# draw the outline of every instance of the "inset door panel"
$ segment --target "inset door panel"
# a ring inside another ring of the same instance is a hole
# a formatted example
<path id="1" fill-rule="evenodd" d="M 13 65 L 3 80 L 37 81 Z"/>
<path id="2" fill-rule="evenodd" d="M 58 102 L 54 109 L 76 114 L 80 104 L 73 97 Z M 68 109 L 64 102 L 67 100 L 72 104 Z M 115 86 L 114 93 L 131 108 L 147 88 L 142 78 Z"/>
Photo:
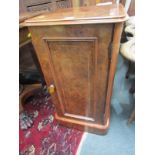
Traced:
<path id="1" fill-rule="evenodd" d="M 60 104 L 62 104 L 64 108 L 64 115 L 70 117 L 87 120 L 94 121 L 94 116 L 96 115 L 94 109 L 96 109 L 96 102 L 95 104 L 96 98 L 95 100 L 96 95 L 95 86 L 97 63 L 98 42 L 96 37 L 88 37 L 84 38 L 84 37 L 80 38 L 80 37 L 75 38 L 71 37 L 62 37 L 58 38 L 44 38 L 45 41 L 48 48 L 51 61 L 52 68 L 54 73 L 54 79 L 59 99 Z"/>

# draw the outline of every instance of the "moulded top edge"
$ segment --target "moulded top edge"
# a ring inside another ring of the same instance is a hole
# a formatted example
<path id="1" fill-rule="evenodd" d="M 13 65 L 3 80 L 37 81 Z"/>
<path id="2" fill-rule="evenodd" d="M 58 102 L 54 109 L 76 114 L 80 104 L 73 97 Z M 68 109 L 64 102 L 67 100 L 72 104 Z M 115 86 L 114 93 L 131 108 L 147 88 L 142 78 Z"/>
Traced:
<path id="1" fill-rule="evenodd" d="M 32 23 L 32 26 L 39 25 L 59 25 L 60 22 L 60 25 L 65 25 L 70 23 L 73 24 L 75 23 L 76 25 L 79 21 L 79 24 L 82 20 L 82 23 L 90 23 L 92 20 L 92 23 L 97 22 L 101 23 L 102 22 L 103 24 L 105 19 L 105 23 L 109 21 L 110 22 L 115 21 L 113 22 L 117 22 L 117 18 L 119 23 L 122 19 L 122 21 L 125 21 L 127 14 L 124 8 L 121 4 L 111 4 L 109 5 L 101 6 L 97 6 L 81 7 L 69 8 L 58 10 L 54 12 L 49 12 L 29 19 L 25 21 L 25 25 L 30 26 Z"/>

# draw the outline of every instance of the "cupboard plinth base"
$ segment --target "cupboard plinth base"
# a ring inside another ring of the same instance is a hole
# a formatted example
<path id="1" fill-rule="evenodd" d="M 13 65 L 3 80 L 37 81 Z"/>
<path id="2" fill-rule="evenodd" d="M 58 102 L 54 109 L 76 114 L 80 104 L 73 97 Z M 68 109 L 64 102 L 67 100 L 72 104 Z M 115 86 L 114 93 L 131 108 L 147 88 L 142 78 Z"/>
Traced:
<path id="1" fill-rule="evenodd" d="M 80 120 L 77 120 L 70 118 L 63 117 L 59 116 L 56 112 L 55 117 L 55 118 L 60 124 L 70 128 L 74 128 L 82 131 L 89 132 L 96 134 L 106 134 L 109 127 L 109 117 L 107 120 L 104 125 L 99 124 L 91 123 Z"/>

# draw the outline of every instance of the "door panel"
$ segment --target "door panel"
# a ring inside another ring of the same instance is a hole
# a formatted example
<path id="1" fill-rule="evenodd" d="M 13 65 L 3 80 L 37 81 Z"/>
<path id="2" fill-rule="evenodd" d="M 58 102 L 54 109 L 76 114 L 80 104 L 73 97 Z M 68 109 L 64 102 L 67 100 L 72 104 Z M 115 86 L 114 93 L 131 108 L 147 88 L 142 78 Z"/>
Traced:
<path id="1" fill-rule="evenodd" d="M 82 38 L 78 37 L 77 38 L 69 37 L 62 38 L 47 38 L 49 39 L 44 38 L 46 42 L 48 47 L 51 60 L 52 67 L 55 75 L 55 80 L 57 91 L 59 98 L 60 103 L 61 101 L 64 108 L 64 115 L 75 118 L 87 120 L 94 121 L 94 115 L 95 98 L 95 90 L 94 92 L 96 75 L 97 53 L 98 49 L 97 38 L 93 37 Z"/>
<path id="2" fill-rule="evenodd" d="M 48 86 L 52 84 L 56 85 L 56 92 L 51 96 L 55 99 L 54 103 L 56 107 L 57 113 L 61 118 L 66 118 L 71 120 L 69 121 L 78 120 L 84 122 L 88 121 L 94 123 L 102 124 L 104 120 L 104 114 L 107 91 L 107 83 L 109 71 L 109 66 L 110 62 L 109 55 L 109 46 L 112 40 L 113 24 L 96 24 L 92 25 L 77 25 L 61 26 L 31 27 L 32 39 L 35 46 L 38 57 L 40 61 L 46 82 Z"/>

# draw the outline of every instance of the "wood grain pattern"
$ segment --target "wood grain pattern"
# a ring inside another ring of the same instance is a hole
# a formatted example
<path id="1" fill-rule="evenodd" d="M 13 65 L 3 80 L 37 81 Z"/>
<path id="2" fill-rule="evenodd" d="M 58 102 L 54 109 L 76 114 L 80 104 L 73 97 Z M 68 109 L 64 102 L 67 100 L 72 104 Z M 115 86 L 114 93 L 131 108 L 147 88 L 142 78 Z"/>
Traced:
<path id="1" fill-rule="evenodd" d="M 35 12 L 24 12 L 19 14 L 19 23 L 25 22 L 24 21 L 24 20 L 37 16 L 46 12 L 48 11 L 37 11 Z"/>
<path id="2" fill-rule="evenodd" d="M 25 25 L 28 26 L 34 26 L 53 25 L 64 25 L 83 24 L 102 23 L 109 23 L 122 22 L 126 20 L 127 19 L 127 15 L 122 5 L 120 4 L 111 4 L 113 5 L 99 6 L 95 6 L 83 7 L 77 8 L 79 7 L 65 9 L 57 10 L 56 12 L 52 13 L 46 13 L 43 15 L 35 17 L 25 21 Z M 96 10 L 98 11 L 94 11 L 92 14 L 92 10 Z"/>
<path id="3" fill-rule="evenodd" d="M 87 24 L 88 20 L 85 18 L 83 25 L 78 19 L 79 25 L 66 25 L 63 20 L 63 25 L 54 25 L 55 22 L 53 20 L 53 25 L 39 26 L 35 23 L 36 25 L 29 26 L 29 29 L 32 34 L 32 41 L 34 46 L 43 72 L 46 82 L 47 86 L 54 85 L 56 89 L 55 93 L 51 95 L 57 111 L 56 118 L 61 124 L 69 127 L 73 127 L 78 129 L 87 131 L 95 133 L 105 133 L 109 127 L 110 119 L 110 100 L 112 92 L 113 82 L 117 63 L 117 59 L 123 23 L 117 19 L 117 23 L 109 23 Z M 122 18 L 126 19 L 126 16 Z"/>
<path id="4" fill-rule="evenodd" d="M 106 4 L 110 2 L 113 3 L 115 3 L 115 0 L 76 0 L 72 1 L 73 3 L 73 7 L 75 7 L 79 6 L 77 7 L 82 6 L 88 6 L 95 5 L 99 3 L 105 3 Z"/>
<path id="5" fill-rule="evenodd" d="M 97 80 L 91 80 L 91 84 L 94 91 L 98 94 L 96 101 L 102 104 L 96 104 L 96 108 L 94 102 L 92 102 L 90 108 L 83 106 L 87 104 L 89 106 L 88 102 L 81 103 L 80 99 L 70 99 L 70 102 L 76 100 L 76 104 L 77 102 L 81 108 L 79 108 L 83 117 L 85 115 L 90 116 L 91 113 L 92 117 L 97 113 L 94 120 L 98 122 L 103 122 L 103 116 L 99 116 L 101 112 L 103 115 L 105 100 L 106 96 L 105 96 L 107 85 L 106 83 L 108 75 L 108 70 L 109 58 L 108 47 L 111 40 L 111 35 L 113 27 L 112 23 L 107 25 L 92 25 L 66 26 L 40 27 L 29 27 L 32 34 L 32 39 L 34 44 L 39 56 L 40 62 L 42 65 L 42 69 L 46 78 L 48 85 L 52 84 L 51 81 L 55 81 L 54 82 L 58 91 L 58 96 L 63 96 L 59 90 L 63 88 L 67 89 L 66 87 L 69 87 L 69 89 L 73 89 L 75 94 L 79 94 L 84 97 L 84 100 L 90 96 L 85 97 L 84 92 L 82 94 L 82 89 L 85 85 L 85 91 L 88 92 L 88 87 L 83 83 L 89 82 L 87 77 L 88 75 L 87 60 L 89 54 L 91 57 L 91 76 L 94 76 L 93 71 L 94 66 L 96 65 L 97 71 L 96 76 Z M 68 66 L 73 65 L 71 69 L 69 75 L 69 69 L 65 70 L 65 74 L 70 77 L 70 81 L 64 80 L 66 84 L 65 84 L 65 88 L 61 85 L 60 84 L 64 77 L 61 73 L 62 69 L 58 68 L 59 72 L 57 74 L 54 72 L 54 68 L 51 60 L 55 60 L 55 66 L 58 67 L 62 60 L 63 66 L 65 65 L 66 55 L 74 60 L 69 59 Z M 58 55 L 53 56 L 51 51 L 54 47 L 48 48 L 50 47 L 45 44 L 45 40 L 50 40 L 51 36 L 56 39 L 54 39 L 59 46 L 53 45 L 59 51 Z M 60 116 L 63 116 L 65 112 L 62 109 L 64 109 L 60 104 L 66 100 L 60 99 L 63 97 L 59 97 L 59 103 L 58 102 L 59 111 L 61 108 L 61 113 Z M 71 88 L 71 81 L 76 80 L 75 84 L 81 84 L 77 93 L 77 87 Z M 71 38 L 65 40 L 71 40 L 66 42 L 66 49 L 60 45 L 62 44 L 61 40 L 65 38 Z M 71 103 L 72 107 L 72 111 L 71 114 L 75 114 L 75 110 L 79 107 Z M 93 81 L 95 81 L 96 85 L 97 86 L 93 86 Z M 71 50 L 70 43 L 74 48 Z M 45 63 L 48 63 L 48 67 L 46 67 Z M 95 51 L 99 54 L 94 55 Z M 76 66 L 75 63 L 76 61 L 78 65 Z M 53 75 L 50 74 L 50 72 L 53 72 Z M 40 47 L 41 44 L 45 45 Z M 99 39 L 97 44 L 97 38 Z M 98 59 L 95 61 L 92 59 Z M 77 67 L 75 68 L 75 72 L 73 67 Z M 84 81 L 80 81 L 82 78 Z M 59 44 L 57 43 L 59 39 Z M 78 116 L 78 111 L 76 113 Z M 76 75 L 75 77 L 72 75 Z M 51 79 L 54 78 L 54 80 Z"/>
<path id="6" fill-rule="evenodd" d="M 111 59 L 110 66 L 109 77 L 108 82 L 108 86 L 106 100 L 105 114 L 104 117 L 105 117 L 104 121 L 106 122 L 110 122 L 110 105 L 112 93 L 113 87 L 113 85 L 115 74 L 117 64 L 117 60 L 119 51 L 120 43 L 121 35 L 123 27 L 123 23 L 119 23 L 115 24 L 113 37 L 112 46 Z"/>
<path id="7" fill-rule="evenodd" d="M 95 98 L 94 100 L 95 94 L 94 89 L 95 85 L 94 84 L 96 73 L 96 62 L 95 58 L 97 58 L 97 50 L 98 52 L 97 46 L 98 46 L 97 42 L 97 38 L 89 37 L 85 38 L 83 37 L 79 37 L 75 38 L 71 37 L 67 38 L 68 37 L 62 38 L 48 38 L 44 39 L 47 43 L 50 52 L 52 64 L 52 69 L 53 69 L 55 73 L 54 74 L 58 77 L 56 78 L 57 84 L 57 89 L 60 94 L 61 91 L 61 97 L 60 101 L 62 101 L 64 106 L 65 106 L 65 110 L 64 114 L 66 115 L 70 115 L 70 114 L 75 117 L 75 113 L 78 117 L 82 117 L 86 116 L 90 117 L 89 120 L 94 118 L 92 118 L 95 114 L 92 116 L 94 104 Z M 87 105 L 88 113 L 86 114 L 85 108 Z M 84 55 L 84 51 L 89 51 L 85 54 Z M 80 109 L 79 111 L 75 109 Z M 82 50 L 79 49 L 82 47 Z M 88 118 L 83 118 L 86 119 Z"/>

